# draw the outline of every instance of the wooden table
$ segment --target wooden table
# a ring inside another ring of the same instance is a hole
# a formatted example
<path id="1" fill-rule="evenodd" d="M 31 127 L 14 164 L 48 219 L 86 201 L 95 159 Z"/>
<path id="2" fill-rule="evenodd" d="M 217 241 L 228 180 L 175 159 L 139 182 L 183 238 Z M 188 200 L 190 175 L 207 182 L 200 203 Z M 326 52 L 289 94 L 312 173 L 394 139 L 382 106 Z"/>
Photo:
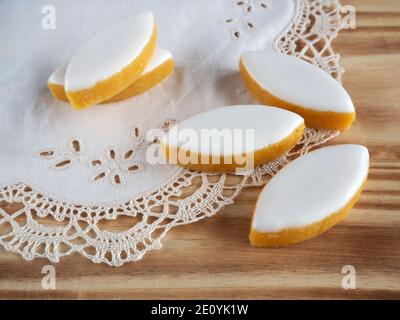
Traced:
<path id="1" fill-rule="evenodd" d="M 344 85 L 353 97 L 358 113 L 357 120 L 351 130 L 334 139 L 333 143 L 358 143 L 368 146 L 371 156 L 371 168 L 368 182 L 360 200 L 347 218 L 327 233 L 311 241 L 283 249 L 254 249 L 248 243 L 249 222 L 260 188 L 250 188 L 242 192 L 233 205 L 228 206 L 213 218 L 172 230 L 164 241 L 164 249 L 150 252 L 143 260 L 116 268 L 95 264 L 77 254 L 63 259 L 55 266 L 57 274 L 57 290 L 43 290 L 41 286 L 42 275 L 41 270 L 49 262 L 39 259 L 29 262 L 24 261 L 20 256 L 0 248 L 0 298 L 248 298 L 400 298 L 400 74 L 400 0 L 353 0 L 342 2 L 354 5 L 357 11 L 357 30 L 342 31 L 333 46 L 342 56 L 342 63 L 347 71 L 344 77 Z M 356 289 L 345 290 L 341 286 L 343 265 L 353 265 L 356 270 Z M 129 227 L 129 220 L 119 220 L 113 227 L 120 230 Z"/>

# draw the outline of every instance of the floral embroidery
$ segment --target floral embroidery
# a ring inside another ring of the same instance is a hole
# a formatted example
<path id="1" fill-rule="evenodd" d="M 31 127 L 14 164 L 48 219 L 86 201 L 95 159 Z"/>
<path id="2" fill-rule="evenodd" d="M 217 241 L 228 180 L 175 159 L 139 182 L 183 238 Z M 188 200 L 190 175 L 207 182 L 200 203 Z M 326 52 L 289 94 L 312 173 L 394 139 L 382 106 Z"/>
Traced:
<path id="1" fill-rule="evenodd" d="M 239 13 L 237 17 L 230 17 L 225 19 L 225 23 L 232 26 L 232 30 L 231 30 L 233 38 L 239 39 L 245 31 L 250 31 L 256 27 L 256 25 L 251 18 L 253 13 L 257 10 L 268 10 L 268 5 L 266 0 L 234 0 L 233 5 L 238 9 Z"/>
<path id="2" fill-rule="evenodd" d="M 92 176 L 91 181 L 96 183 L 104 181 L 104 179 L 108 179 L 110 183 L 116 186 L 122 185 L 126 183 L 126 178 L 125 178 L 127 174 L 133 174 L 143 170 L 143 165 L 140 163 L 135 161 L 135 150 L 131 149 L 126 150 L 121 156 L 115 148 L 110 148 L 105 152 L 106 154 L 103 159 L 95 159 L 91 161 L 92 167 L 97 168 L 97 172 Z"/>
<path id="3" fill-rule="evenodd" d="M 60 170 L 69 169 L 76 162 L 81 160 L 81 156 L 84 150 L 83 143 L 78 139 L 71 139 L 67 145 L 67 150 L 63 152 L 60 152 L 52 148 L 44 149 L 37 153 L 36 156 L 43 159 L 49 160 L 53 159 L 56 160 L 52 163 L 51 168 L 55 170 Z"/>
<path id="4" fill-rule="evenodd" d="M 81 163 L 88 167 L 92 172 L 90 179 L 91 183 L 99 183 L 107 181 L 111 184 L 117 187 L 125 185 L 127 180 L 126 177 L 129 175 L 136 174 L 144 169 L 144 165 L 136 160 L 136 154 L 138 150 L 146 148 L 151 145 L 159 143 L 160 139 L 158 136 L 152 137 L 150 142 L 142 133 L 140 126 L 136 126 L 132 128 L 130 135 L 133 141 L 132 146 L 122 152 L 115 147 L 110 147 L 106 148 L 103 156 L 93 158 L 88 156 L 85 152 L 84 144 L 80 139 L 74 138 L 67 143 L 67 148 L 63 150 L 58 150 L 55 148 L 49 148 L 41 150 L 35 154 L 35 157 L 45 160 L 52 160 L 50 168 L 54 170 L 64 170 L 71 169 L 75 163 Z M 160 126 L 161 132 L 166 132 L 176 123 L 176 119 L 168 119 Z"/>

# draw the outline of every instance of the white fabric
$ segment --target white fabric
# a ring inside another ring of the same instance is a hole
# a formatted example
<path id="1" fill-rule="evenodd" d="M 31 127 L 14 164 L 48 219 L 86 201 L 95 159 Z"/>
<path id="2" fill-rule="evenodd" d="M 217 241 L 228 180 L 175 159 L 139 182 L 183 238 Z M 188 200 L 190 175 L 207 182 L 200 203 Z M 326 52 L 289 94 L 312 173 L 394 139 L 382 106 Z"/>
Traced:
<path id="1" fill-rule="evenodd" d="M 143 133 L 159 126 L 167 119 L 181 120 L 199 112 L 215 107 L 244 102 L 235 90 L 242 87 L 238 72 L 239 55 L 245 50 L 271 48 L 274 41 L 295 16 L 295 0 L 268 1 L 268 9 L 254 4 L 252 14 L 246 14 L 241 6 L 237 6 L 235 1 L 193 0 L 189 6 L 186 0 L 118 1 L 96 1 L 58 1 L 54 4 L 56 11 L 56 30 L 44 30 L 41 25 L 41 8 L 48 2 L 32 1 L 25 3 L 4 0 L 0 5 L 1 34 L 3 41 L 0 59 L 0 97 L 1 163 L 0 186 L 17 181 L 25 181 L 52 196 L 74 203 L 107 203 L 139 195 L 155 188 L 172 176 L 177 171 L 176 167 L 163 165 L 147 166 L 145 161 L 143 149 L 137 153 L 135 161 L 143 164 L 143 170 L 132 175 L 125 175 L 126 182 L 120 188 L 106 180 L 94 184 L 91 179 L 99 170 L 88 165 L 91 159 L 105 159 L 108 148 L 112 148 L 122 155 L 134 145 L 130 131 L 138 125 Z M 80 111 L 73 111 L 67 104 L 53 99 L 46 87 L 47 78 L 59 65 L 66 63 L 78 46 L 88 40 L 92 34 L 120 16 L 139 11 L 153 11 L 157 25 L 159 45 L 169 49 L 174 56 L 176 65 L 175 71 L 164 83 L 145 94 L 123 102 L 97 106 Z M 73 138 L 80 140 L 84 150 L 67 169 L 53 171 L 52 166 L 57 161 L 71 158 L 68 145 Z M 242 33 L 238 40 L 232 34 L 232 29 L 248 20 L 254 24 L 254 28 Z M 47 160 L 35 156 L 39 151 L 55 149 L 59 155 Z M 231 23 L 224 22 L 230 18 L 239 20 Z M 111 162 L 110 166 L 125 165 Z"/>

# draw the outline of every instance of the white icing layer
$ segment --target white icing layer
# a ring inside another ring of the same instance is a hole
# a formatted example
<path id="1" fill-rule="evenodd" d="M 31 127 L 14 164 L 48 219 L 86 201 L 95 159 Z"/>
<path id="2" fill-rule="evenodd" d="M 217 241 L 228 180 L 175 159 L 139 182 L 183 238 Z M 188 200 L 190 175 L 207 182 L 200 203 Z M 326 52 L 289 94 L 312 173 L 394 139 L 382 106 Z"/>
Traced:
<path id="1" fill-rule="evenodd" d="M 328 111 L 350 113 L 354 113 L 354 106 L 350 97 L 344 88 L 334 79 L 330 75 L 319 68 L 305 61 L 295 57 L 271 51 L 250 51 L 242 54 L 241 60 L 247 70 L 253 79 L 264 89 L 276 97 L 283 100 L 303 107 L 320 111 Z"/>
<path id="2" fill-rule="evenodd" d="M 143 75 L 145 75 L 169 60 L 173 59 L 172 55 L 169 51 L 165 49 L 160 47 L 156 47 L 155 51 L 149 63 L 144 70 L 142 74 Z"/>
<path id="3" fill-rule="evenodd" d="M 163 48 L 159 47 L 157 47 L 154 54 L 149 63 L 141 75 L 142 76 L 147 74 L 156 68 L 169 60 L 173 58 L 172 54 L 167 50 Z M 49 83 L 60 85 L 64 86 L 65 73 L 66 71 L 67 65 L 63 65 L 55 70 L 50 76 L 48 80 Z"/>
<path id="4" fill-rule="evenodd" d="M 301 227 L 320 221 L 343 208 L 359 190 L 367 176 L 369 164 L 369 154 L 366 147 L 359 145 L 338 145 L 319 149 L 297 159 L 289 164 L 270 180 L 261 193 L 258 199 L 251 228 L 261 233 L 270 232 L 277 232 L 283 229 Z"/>
<path id="5" fill-rule="evenodd" d="M 68 65 L 62 65 L 53 72 L 50 76 L 48 80 L 48 83 L 65 86 L 64 85 L 65 74 L 67 66 Z"/>
<path id="6" fill-rule="evenodd" d="M 136 59 L 141 53 L 151 38 L 154 26 L 154 18 L 152 12 L 142 12 L 144 13 L 133 14 L 125 16 L 115 21 L 99 32 L 77 50 L 69 62 L 65 76 L 65 87 L 66 91 L 78 91 L 92 87 L 98 82 L 108 78 L 120 71 Z"/>
<path id="7" fill-rule="evenodd" d="M 167 145 L 182 148 L 189 151 L 203 154 L 204 155 L 219 155 L 223 156 L 242 153 L 246 153 L 261 149 L 278 142 L 287 137 L 304 122 L 303 118 L 292 112 L 282 109 L 260 105 L 238 105 L 217 108 L 196 115 L 182 122 L 175 126 L 163 137 L 162 142 Z M 210 135 L 210 139 L 203 138 L 202 134 Z M 246 129 L 250 130 L 248 133 Z"/>

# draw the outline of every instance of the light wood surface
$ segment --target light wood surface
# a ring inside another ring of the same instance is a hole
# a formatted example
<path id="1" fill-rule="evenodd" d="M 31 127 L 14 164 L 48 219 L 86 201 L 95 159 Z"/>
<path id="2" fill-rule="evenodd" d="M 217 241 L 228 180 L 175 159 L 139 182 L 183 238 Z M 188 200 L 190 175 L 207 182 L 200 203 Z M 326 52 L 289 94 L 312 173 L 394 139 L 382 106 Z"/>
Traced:
<path id="1" fill-rule="evenodd" d="M 346 143 L 360 143 L 369 147 L 371 158 L 371 168 L 368 182 L 360 200 L 347 218 L 325 234 L 313 240 L 287 248 L 277 249 L 256 249 L 249 246 L 248 237 L 250 219 L 260 188 L 250 188 L 243 191 L 232 205 L 225 208 L 213 218 L 189 225 L 175 228 L 166 237 L 162 251 L 152 251 L 140 261 L 115 268 L 95 264 L 77 254 L 63 259 L 55 266 L 57 274 L 57 289 L 48 291 L 41 288 L 42 268 L 48 261 L 40 259 L 28 263 L 18 255 L 0 249 L 0 298 L 146 298 L 150 299 L 167 298 L 299 298 L 400 298 L 400 45 L 400 0 L 355 0 L 342 2 L 354 5 L 357 11 L 357 30 L 343 30 L 333 44 L 342 57 L 341 63 L 345 68 L 344 85 L 352 96 L 357 109 L 357 119 L 352 129 L 336 138 L 331 144 Z M 344 290 L 341 286 L 343 265 L 353 265 L 356 270 L 356 290 Z M 129 220 L 119 219 L 113 228 L 126 230 L 129 226 Z M 9 210 L 14 205 L 7 205 Z"/>

